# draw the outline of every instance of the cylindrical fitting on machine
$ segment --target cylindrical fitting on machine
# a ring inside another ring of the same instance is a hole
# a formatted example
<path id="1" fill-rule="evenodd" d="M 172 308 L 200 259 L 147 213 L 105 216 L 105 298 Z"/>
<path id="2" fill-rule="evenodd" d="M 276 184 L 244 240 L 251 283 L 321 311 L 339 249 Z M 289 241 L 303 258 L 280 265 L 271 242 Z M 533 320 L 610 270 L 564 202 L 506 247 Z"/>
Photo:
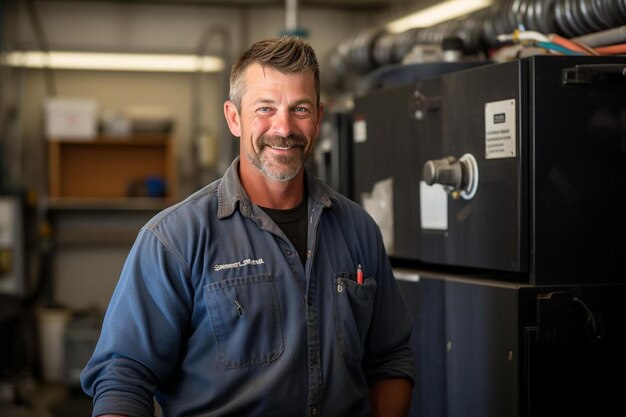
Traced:
<path id="1" fill-rule="evenodd" d="M 423 178 L 427 185 L 439 184 L 457 189 L 461 187 L 463 180 L 463 171 L 460 163 L 453 157 L 447 157 L 447 158 L 436 160 L 430 160 L 425 163 L 423 170 Z"/>
<path id="2" fill-rule="evenodd" d="M 477 189 L 479 176 L 477 160 L 471 154 L 467 153 L 458 159 L 452 156 L 436 160 L 429 160 L 424 164 L 423 171 L 423 179 L 425 183 L 429 185 L 440 184 L 453 196 L 460 196 L 467 200 L 471 199 L 475 196 Z"/>

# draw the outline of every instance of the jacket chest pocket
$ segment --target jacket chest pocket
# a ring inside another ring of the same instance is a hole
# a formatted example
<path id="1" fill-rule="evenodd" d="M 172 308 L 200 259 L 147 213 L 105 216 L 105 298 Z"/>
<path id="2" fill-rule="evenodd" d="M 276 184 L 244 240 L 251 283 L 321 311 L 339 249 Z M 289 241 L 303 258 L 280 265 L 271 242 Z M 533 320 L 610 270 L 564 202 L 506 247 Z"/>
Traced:
<path id="1" fill-rule="evenodd" d="M 218 358 L 226 368 L 233 368 L 256 365 L 274 361 L 279 358 L 283 351 L 284 347 L 279 305 L 272 274 L 259 274 L 249 276 L 237 277 L 209 284 L 204 287 L 204 294 L 217 344 Z"/>
<path id="2" fill-rule="evenodd" d="M 340 274 L 335 277 L 335 315 L 339 353 L 347 361 L 360 361 L 364 353 L 363 347 L 372 316 L 374 298 L 376 290 L 376 281 L 372 278 L 366 278 L 362 284 L 358 283 L 347 274 Z"/>

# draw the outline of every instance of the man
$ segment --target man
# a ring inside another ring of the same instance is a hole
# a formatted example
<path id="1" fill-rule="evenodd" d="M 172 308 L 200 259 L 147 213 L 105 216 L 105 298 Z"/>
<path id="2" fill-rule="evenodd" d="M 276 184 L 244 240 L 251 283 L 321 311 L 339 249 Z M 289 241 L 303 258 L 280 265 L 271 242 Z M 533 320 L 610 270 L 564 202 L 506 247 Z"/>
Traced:
<path id="1" fill-rule="evenodd" d="M 408 341 L 411 330 L 411 319 L 393 277 L 378 228 L 360 207 L 305 173 L 304 166 L 319 133 L 323 109 L 319 99 L 319 68 L 313 49 L 301 39 L 286 37 L 258 42 L 240 57 L 232 68 L 230 98 L 223 107 L 231 132 L 240 139 L 240 153 L 222 178 L 153 218 L 140 232 L 126 262 L 106 314 L 99 343 L 81 378 L 84 390 L 95 399 L 93 415 L 153 416 L 153 395 L 161 405 L 165 416 L 406 416 L 414 372 Z"/>

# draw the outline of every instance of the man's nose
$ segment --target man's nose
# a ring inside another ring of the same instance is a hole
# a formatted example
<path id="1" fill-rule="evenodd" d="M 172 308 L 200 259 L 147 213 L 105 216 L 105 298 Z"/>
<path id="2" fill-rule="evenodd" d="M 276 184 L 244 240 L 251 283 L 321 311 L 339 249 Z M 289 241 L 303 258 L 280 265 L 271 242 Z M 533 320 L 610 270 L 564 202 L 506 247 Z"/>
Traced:
<path id="1" fill-rule="evenodd" d="M 273 118 L 273 123 L 272 130 L 273 134 L 285 137 L 292 133 L 291 116 L 290 112 L 287 110 L 280 110 L 276 112 Z"/>

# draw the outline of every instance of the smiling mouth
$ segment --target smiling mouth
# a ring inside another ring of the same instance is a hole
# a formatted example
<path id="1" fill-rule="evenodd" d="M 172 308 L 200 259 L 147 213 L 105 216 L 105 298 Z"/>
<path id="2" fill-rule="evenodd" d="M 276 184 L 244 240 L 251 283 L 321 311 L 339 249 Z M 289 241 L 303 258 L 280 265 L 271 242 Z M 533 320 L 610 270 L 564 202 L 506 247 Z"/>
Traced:
<path id="1" fill-rule="evenodd" d="M 295 149 L 304 149 L 306 145 L 306 139 L 302 136 L 293 134 L 286 137 L 276 136 L 262 136 L 259 141 L 259 144 L 262 148 L 266 146 L 274 150 L 279 151 L 289 151 Z"/>
<path id="2" fill-rule="evenodd" d="M 295 146 L 277 146 L 267 145 L 271 148 L 276 150 L 280 150 L 284 151 L 289 150 L 295 148 Z"/>

